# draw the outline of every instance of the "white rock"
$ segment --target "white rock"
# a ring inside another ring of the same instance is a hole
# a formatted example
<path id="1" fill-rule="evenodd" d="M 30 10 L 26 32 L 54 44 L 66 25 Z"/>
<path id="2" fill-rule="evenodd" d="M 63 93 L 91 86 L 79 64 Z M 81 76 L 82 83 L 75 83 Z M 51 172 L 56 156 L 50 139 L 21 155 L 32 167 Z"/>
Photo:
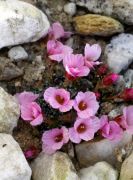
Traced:
<path id="1" fill-rule="evenodd" d="M 18 61 L 19 60 L 24 60 L 28 58 L 28 54 L 22 46 L 17 46 L 12 48 L 11 48 L 8 53 L 8 57 L 12 60 Z"/>
<path id="2" fill-rule="evenodd" d="M 74 2 L 78 5 L 86 7 L 90 12 L 102 14 L 106 15 L 111 16 L 120 20 L 127 24 L 132 25 L 133 23 L 133 1 L 131 0 L 99 0 L 75 0 Z M 72 2 L 74 1 L 72 0 L 71 0 Z"/>
<path id="3" fill-rule="evenodd" d="M 56 152 L 55 154 L 51 155 L 47 155 L 43 153 L 40 154 L 31 165 L 33 174 L 33 180 L 79 180 L 79 179 L 75 171 L 74 167 L 67 154 L 60 152 Z"/>
<path id="4" fill-rule="evenodd" d="M 1 133 L 0 134 L 0 165 L 1 163 L 0 170 L 0 180 L 30 180 L 31 176 L 31 170 L 18 144 L 13 138 L 12 136 L 7 134 Z"/>
<path id="5" fill-rule="evenodd" d="M 6 92 L 5 92 L 3 88 L 0 87 L 0 133 L 3 132 L 8 133 L 12 133 L 12 130 L 17 126 L 17 122 L 19 118 L 20 114 L 20 109 L 18 104 L 15 98 L 16 97 L 14 97 L 10 95 Z"/>
<path id="6" fill-rule="evenodd" d="M 0 48 L 8 46 L 11 46 L 25 43 L 29 42 L 33 42 L 36 41 L 47 34 L 50 25 L 48 20 L 45 14 L 38 9 L 32 5 L 25 2 L 20 1 L 16 0 L 0 0 Z"/>
<path id="7" fill-rule="evenodd" d="M 80 164 L 80 167 L 87 167 L 101 161 L 105 161 L 109 163 L 110 164 L 115 167 L 118 165 L 117 156 L 117 150 L 120 150 L 132 142 L 132 135 L 128 134 L 125 133 L 122 139 L 118 142 L 114 141 L 110 141 L 106 139 L 92 141 L 86 142 L 84 142 L 78 145 L 76 145 L 76 151 L 78 160 Z"/>
<path id="8" fill-rule="evenodd" d="M 125 87 L 128 88 L 133 88 L 133 70 L 132 69 L 128 69 L 126 73 L 124 75 L 125 83 Z"/>
<path id="9" fill-rule="evenodd" d="M 97 163 L 93 166 L 87 168 L 81 169 L 79 173 L 80 179 L 81 180 L 117 180 L 118 175 L 117 171 L 113 169 L 111 165 L 105 162 L 99 162 Z"/>
<path id="10" fill-rule="evenodd" d="M 122 71 L 120 70 L 126 69 L 133 61 L 133 35 L 129 34 L 125 34 L 123 33 L 116 37 L 111 40 L 110 44 L 107 45 L 105 49 L 105 55 L 107 59 L 107 62 L 109 67 L 113 72 L 118 73 Z"/>
<path id="11" fill-rule="evenodd" d="M 132 154 L 126 159 L 122 165 L 120 176 L 120 180 L 132 180 L 133 178 L 133 151 Z"/>
<path id="12" fill-rule="evenodd" d="M 64 7 L 64 11 L 68 14 L 72 16 L 76 14 L 76 4 L 74 3 L 67 3 Z"/>

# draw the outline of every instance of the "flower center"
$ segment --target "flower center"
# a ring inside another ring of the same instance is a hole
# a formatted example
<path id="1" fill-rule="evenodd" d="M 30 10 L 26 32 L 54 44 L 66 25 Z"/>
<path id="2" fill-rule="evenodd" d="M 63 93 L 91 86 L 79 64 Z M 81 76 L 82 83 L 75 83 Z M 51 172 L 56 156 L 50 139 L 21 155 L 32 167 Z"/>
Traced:
<path id="1" fill-rule="evenodd" d="M 65 99 L 59 95 L 55 95 L 57 96 L 55 97 L 57 102 L 62 105 L 64 103 Z"/>
<path id="2" fill-rule="evenodd" d="M 63 137 L 63 134 L 60 134 L 55 137 L 55 142 L 57 142 L 57 143 L 62 141 Z"/>
<path id="3" fill-rule="evenodd" d="M 78 134 L 79 133 L 82 133 L 86 131 L 86 126 L 84 124 L 80 124 L 77 129 Z"/>
<path id="4" fill-rule="evenodd" d="M 81 111 L 85 111 L 83 110 L 87 109 L 87 104 L 83 101 L 81 101 L 78 106 L 78 107 Z"/>

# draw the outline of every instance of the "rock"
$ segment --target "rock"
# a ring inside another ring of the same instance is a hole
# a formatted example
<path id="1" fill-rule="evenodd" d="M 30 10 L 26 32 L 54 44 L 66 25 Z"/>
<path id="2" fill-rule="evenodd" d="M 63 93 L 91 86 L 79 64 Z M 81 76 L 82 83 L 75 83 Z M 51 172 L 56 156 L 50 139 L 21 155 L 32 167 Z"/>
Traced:
<path id="1" fill-rule="evenodd" d="M 12 133 L 12 130 L 17 126 L 17 122 L 19 118 L 20 114 L 20 109 L 18 104 L 15 98 L 16 97 L 14 97 L 10 95 L 6 92 L 0 87 L 0 134 L 1 132 L 8 133 Z"/>
<path id="2" fill-rule="evenodd" d="M 124 29 L 122 25 L 117 21 L 109 17 L 98 15 L 90 14 L 86 14 L 88 15 L 79 16 L 74 18 L 75 28 L 77 32 L 83 35 L 91 35 L 104 36 L 108 36 L 112 35 L 116 33 L 120 33 L 124 31 Z"/>
<path id="3" fill-rule="evenodd" d="M 13 79 L 23 75 L 23 71 L 16 66 L 16 65 L 11 62 L 11 60 L 4 57 L 0 57 L 0 81 L 9 81 Z"/>
<path id="4" fill-rule="evenodd" d="M 114 118 L 122 114 L 122 111 L 125 106 L 126 105 L 118 105 L 117 108 L 116 108 L 111 111 L 110 112 L 108 115 L 110 118 Z"/>
<path id="5" fill-rule="evenodd" d="M 132 142 L 132 135 L 128 134 L 125 133 L 122 139 L 118 142 L 114 141 L 110 141 L 106 139 L 96 140 L 94 141 L 84 142 L 80 144 L 76 145 L 76 149 L 77 157 L 81 167 L 86 167 L 94 164 L 101 161 L 105 161 L 112 165 L 112 166 L 116 167 L 118 163 L 117 164 L 117 160 L 116 156 L 117 156 L 116 152 L 117 150 L 122 148 Z"/>
<path id="6" fill-rule="evenodd" d="M 19 60 L 24 60 L 28 58 L 28 54 L 22 46 L 17 46 L 12 48 L 11 48 L 8 53 L 8 57 L 12 60 L 18 61 Z"/>
<path id="7" fill-rule="evenodd" d="M 12 46 L 29 42 L 33 42 L 36 41 L 44 36 L 48 33 L 48 30 L 50 25 L 48 20 L 45 14 L 38 9 L 32 5 L 22 1 L 14 0 L 5 0 L 0 2 L 0 48 L 10 46 Z"/>
<path id="8" fill-rule="evenodd" d="M 133 88 L 133 70 L 132 69 L 128 69 L 126 73 L 124 75 L 125 83 L 125 87 L 128 88 Z"/>
<path id="9" fill-rule="evenodd" d="M 79 173 L 80 179 L 81 180 L 117 180 L 118 174 L 118 172 L 117 171 L 113 169 L 111 165 L 105 162 L 99 162 L 97 163 L 93 166 L 87 168 L 81 169 Z"/>
<path id="10" fill-rule="evenodd" d="M 56 152 L 55 154 L 51 155 L 47 155 L 43 153 L 40 154 L 31 165 L 33 173 L 33 180 L 79 180 L 79 179 L 75 171 L 74 167 L 67 154 L 60 152 Z"/>
<path id="11" fill-rule="evenodd" d="M 117 86 L 115 88 L 117 92 L 120 92 L 124 90 L 125 88 L 125 81 L 123 75 L 119 75 L 119 79 L 117 81 L 115 85 Z"/>
<path id="12" fill-rule="evenodd" d="M 107 61 L 107 63 L 109 67 L 113 72 L 118 73 L 127 68 L 133 61 L 133 35 L 129 34 L 125 34 L 123 33 L 116 37 L 111 40 L 110 44 L 107 45 L 105 49 L 105 54 Z"/>
<path id="13" fill-rule="evenodd" d="M 120 180 L 132 180 L 133 178 L 133 151 L 132 154 L 126 159 L 122 165 L 121 171 L 120 174 Z"/>
<path id="14" fill-rule="evenodd" d="M 18 144 L 13 138 L 12 136 L 7 134 L 1 133 L 0 134 L 0 165 L 1 163 L 0 170 L 0 179 L 3 180 L 30 180 L 31 176 L 31 170 Z"/>
<path id="15" fill-rule="evenodd" d="M 99 0 L 75 0 L 75 3 L 78 5 L 86 7 L 91 12 L 101 14 L 108 15 L 106 16 L 111 16 L 120 20 L 121 21 L 125 24 L 132 25 L 133 23 L 133 1 L 131 0 Z"/>
<path id="16" fill-rule="evenodd" d="M 72 16 L 76 14 L 76 4 L 74 3 L 69 3 L 65 4 L 64 8 L 64 12 L 68 13 L 67 14 Z"/>

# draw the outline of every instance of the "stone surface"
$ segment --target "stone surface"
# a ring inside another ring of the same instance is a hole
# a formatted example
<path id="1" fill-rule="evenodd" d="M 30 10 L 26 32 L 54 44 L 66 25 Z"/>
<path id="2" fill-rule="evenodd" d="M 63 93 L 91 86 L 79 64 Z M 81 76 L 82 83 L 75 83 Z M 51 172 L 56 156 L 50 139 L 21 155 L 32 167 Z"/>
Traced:
<path id="1" fill-rule="evenodd" d="M 49 22 L 45 14 L 43 13 L 38 9 L 32 5 L 25 2 L 20 1 L 16 0 L 4 0 L 0 1 L 0 48 L 8 46 L 11 46 L 25 43 L 29 42 L 33 42 L 36 41 L 47 34 L 48 33 L 49 25 L 50 27 Z"/>
<path id="2" fill-rule="evenodd" d="M 133 23 L 133 1 L 131 0 L 99 0 L 74 0 L 75 4 L 76 2 L 78 5 L 86 7 L 91 12 L 95 13 L 102 14 L 114 17 L 122 21 L 127 24 L 132 25 Z"/>
<path id="3" fill-rule="evenodd" d="M 101 161 L 105 161 L 109 163 L 115 167 L 117 166 L 117 162 L 116 153 L 117 149 L 120 149 L 129 144 L 132 142 L 132 136 L 129 134 L 124 134 L 124 135 L 120 142 L 110 141 L 106 139 L 98 140 L 87 142 L 82 143 L 78 145 L 76 145 L 76 149 L 77 157 L 81 167 L 87 167 Z"/>
<path id="4" fill-rule="evenodd" d="M 109 67 L 113 72 L 118 73 L 122 71 L 120 70 L 126 69 L 130 63 L 131 64 L 133 61 L 133 35 L 129 34 L 125 34 L 123 33 L 116 37 L 111 40 L 110 44 L 107 45 L 105 49 L 105 54 L 107 62 L 107 63 Z"/>
<path id="5" fill-rule="evenodd" d="M 7 134 L 1 133 L 0 134 L 0 165 L 1 163 L 0 170 L 0 179 L 3 180 L 30 180 L 31 176 L 31 170 L 18 144 L 13 138 L 12 136 Z"/>
<path id="6" fill-rule="evenodd" d="M 43 153 L 40 154 L 31 165 L 33 173 L 33 180 L 79 180 L 79 179 L 75 171 L 74 167 L 67 154 L 60 152 L 56 152 L 56 153 L 50 156 Z"/>
<path id="7" fill-rule="evenodd" d="M 19 118 L 20 114 L 20 111 L 19 106 L 15 98 L 16 97 L 14 97 L 10 95 L 6 92 L 0 87 L 0 134 L 1 132 L 8 133 L 12 133 L 12 130 L 17 126 L 17 122 Z"/>
<path id="8" fill-rule="evenodd" d="M 123 28 L 123 26 L 117 21 L 109 17 L 98 15 L 90 14 L 86 14 L 88 15 L 79 16 L 74 18 L 74 22 L 76 31 L 77 32 L 83 35 L 91 35 L 104 36 L 108 36 L 112 35 L 116 33 L 120 33 L 124 31 Z"/>
<path id="9" fill-rule="evenodd" d="M 16 66 L 16 65 L 12 63 L 10 59 L 4 57 L 0 57 L 0 81 L 9 81 L 13 79 L 23 75 L 23 71 Z"/>
<path id="10" fill-rule="evenodd" d="M 128 69 L 126 73 L 124 74 L 125 86 L 127 88 L 133 88 L 133 70 L 132 69 Z"/>
<path id="11" fill-rule="evenodd" d="M 132 180 L 133 178 L 133 151 L 132 154 L 126 159 L 122 165 L 120 176 L 120 180 Z"/>
<path id="12" fill-rule="evenodd" d="M 74 3 L 69 3 L 65 4 L 64 8 L 64 12 L 68 13 L 67 14 L 72 16 L 76 14 L 76 4 Z"/>
<path id="13" fill-rule="evenodd" d="M 115 86 L 116 91 L 119 92 L 123 91 L 125 88 L 125 83 L 126 85 L 125 80 L 123 76 L 124 75 L 119 75 L 119 78 L 116 83 Z"/>
<path id="14" fill-rule="evenodd" d="M 79 173 L 80 179 L 81 180 L 117 180 L 118 175 L 117 171 L 113 169 L 111 165 L 105 162 L 99 162 L 97 163 L 93 166 L 91 166 L 87 168 L 81 169 Z"/>
<path id="15" fill-rule="evenodd" d="M 122 114 L 122 111 L 125 106 L 126 105 L 118 105 L 117 108 L 116 108 L 109 112 L 108 116 L 111 118 L 114 118 Z"/>
<path id="16" fill-rule="evenodd" d="M 12 60 L 18 61 L 19 60 L 24 60 L 28 58 L 28 54 L 22 46 L 17 46 L 12 48 L 11 48 L 8 53 L 8 57 Z"/>

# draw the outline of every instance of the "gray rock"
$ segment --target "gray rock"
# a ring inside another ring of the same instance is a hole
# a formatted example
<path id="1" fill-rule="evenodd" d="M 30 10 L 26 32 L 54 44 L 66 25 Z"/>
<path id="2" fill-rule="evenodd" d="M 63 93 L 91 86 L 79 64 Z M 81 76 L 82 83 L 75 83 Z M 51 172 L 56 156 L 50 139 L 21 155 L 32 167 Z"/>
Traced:
<path id="1" fill-rule="evenodd" d="M 45 14 L 38 9 L 32 5 L 28 3 L 22 1 L 14 0 L 4 0 L 0 1 L 0 48 L 10 46 L 12 46 L 29 42 L 33 42 L 36 41 L 46 35 L 47 35 L 50 25 L 48 20 Z"/>
<path id="2" fill-rule="evenodd" d="M 133 1 L 131 0 L 99 0 L 75 0 L 74 2 L 78 5 L 85 7 L 91 12 L 96 13 L 103 14 L 105 15 L 114 17 L 120 20 L 129 25 L 132 25 L 133 23 Z M 71 0 L 72 2 L 74 1 L 72 0 Z"/>
<path id="3" fill-rule="evenodd" d="M 125 83 L 125 87 L 128 88 L 133 88 L 133 70 L 132 69 L 128 69 L 126 73 L 124 75 Z"/>
<path id="4" fill-rule="evenodd" d="M 14 97 L 10 95 L 6 92 L 0 87 L 0 134 L 1 132 L 8 133 L 12 133 L 13 129 L 17 126 L 17 122 L 19 118 L 20 114 L 20 109 L 18 104 L 15 98 L 16 97 Z"/>
<path id="5" fill-rule="evenodd" d="M 122 165 L 121 171 L 120 174 L 120 180 L 132 180 L 133 178 L 133 151 L 132 154 L 126 159 Z"/>
<path id="6" fill-rule="evenodd" d="M 125 81 L 123 75 L 120 75 L 119 78 L 116 83 L 116 91 L 119 92 L 123 91 L 125 88 Z"/>
<path id="7" fill-rule="evenodd" d="M 23 71 L 16 66 L 16 65 L 11 62 L 11 60 L 4 57 L 0 57 L 0 81 L 9 81 L 13 79 L 23 75 Z"/>
<path id="8" fill-rule="evenodd" d="M 76 14 L 76 4 L 74 3 L 69 3 L 65 4 L 64 8 L 64 12 L 65 12 L 70 15 L 72 16 Z"/>
<path id="9" fill-rule="evenodd" d="M 105 161 L 112 165 L 112 166 L 116 167 L 118 164 L 116 151 L 124 147 L 132 142 L 132 135 L 128 134 L 125 133 L 122 139 L 118 142 L 114 141 L 110 141 L 106 139 L 97 140 L 93 141 L 86 142 L 76 145 L 76 151 L 78 160 L 80 164 L 80 167 L 87 167 L 101 161 Z"/>
<path id="10" fill-rule="evenodd" d="M 0 165 L 1 163 L 0 170 L 0 179 L 3 180 L 30 180 L 31 176 L 31 170 L 18 144 L 13 138 L 11 135 L 0 133 Z"/>
<path id="11" fill-rule="evenodd" d="M 12 48 L 11 48 L 8 53 L 8 57 L 12 60 L 18 61 L 19 60 L 24 60 L 28 58 L 28 54 L 22 46 L 17 46 Z"/>
<path id="12" fill-rule="evenodd" d="M 133 35 L 129 34 L 125 34 L 123 33 L 116 37 L 111 40 L 110 44 L 107 45 L 105 49 L 105 54 L 107 61 L 107 63 L 109 67 L 113 72 L 118 73 L 122 71 L 120 70 L 126 69 L 133 61 Z"/>
<path id="13" fill-rule="evenodd" d="M 115 170 L 113 168 L 111 165 L 105 162 L 99 162 L 97 163 L 93 166 L 87 168 L 81 169 L 79 173 L 80 179 L 81 180 L 117 180 L 118 174 L 119 173 Z"/>
<path id="14" fill-rule="evenodd" d="M 108 115 L 110 118 L 114 118 L 122 114 L 122 111 L 125 106 L 126 105 L 119 105 L 119 106 L 111 111 L 110 112 Z"/>
<path id="15" fill-rule="evenodd" d="M 75 171 L 74 167 L 67 154 L 60 152 L 56 152 L 55 154 L 51 155 L 47 155 L 43 153 L 40 154 L 34 161 L 31 165 L 33 173 L 32 178 L 33 176 L 33 180 L 79 180 L 79 179 Z"/>

